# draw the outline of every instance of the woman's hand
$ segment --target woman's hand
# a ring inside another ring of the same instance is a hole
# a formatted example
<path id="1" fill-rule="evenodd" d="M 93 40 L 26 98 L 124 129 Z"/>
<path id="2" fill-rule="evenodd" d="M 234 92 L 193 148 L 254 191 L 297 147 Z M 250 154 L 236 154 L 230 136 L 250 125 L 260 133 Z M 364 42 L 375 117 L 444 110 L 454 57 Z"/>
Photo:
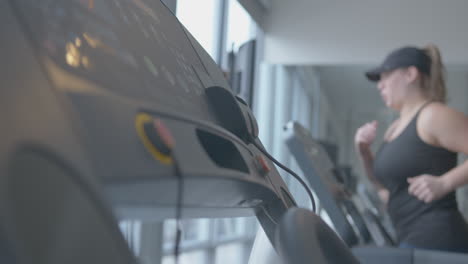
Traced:
<path id="1" fill-rule="evenodd" d="M 373 142 L 375 140 L 377 128 L 377 121 L 373 121 L 365 124 L 358 129 L 355 135 L 355 143 L 358 148 L 358 150 L 363 147 L 369 147 Z"/>
<path id="2" fill-rule="evenodd" d="M 388 205 L 389 197 L 389 191 L 386 189 L 382 188 L 377 191 L 377 192 L 380 199 L 386 207 L 387 203 Z"/>
<path id="3" fill-rule="evenodd" d="M 407 180 L 409 184 L 408 192 L 412 195 L 417 197 L 418 199 L 427 203 L 437 200 L 441 198 L 445 195 L 451 191 L 448 185 L 444 180 L 444 178 L 438 177 L 428 174 L 424 174 L 416 177 L 408 178 Z"/>

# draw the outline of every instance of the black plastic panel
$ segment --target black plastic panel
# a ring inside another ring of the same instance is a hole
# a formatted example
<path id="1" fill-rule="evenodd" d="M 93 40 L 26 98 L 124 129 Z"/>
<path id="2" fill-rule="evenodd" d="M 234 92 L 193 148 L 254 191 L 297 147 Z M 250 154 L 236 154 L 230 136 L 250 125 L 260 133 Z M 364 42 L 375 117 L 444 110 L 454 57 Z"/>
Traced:
<path id="1" fill-rule="evenodd" d="M 215 121 L 209 111 L 204 94 L 204 86 L 199 75 L 208 75 L 184 30 L 177 20 L 160 1 L 134 0 L 116 0 L 98 1 L 76 0 L 72 1 L 50 0 L 20 0 L 15 1 L 28 28 L 33 37 L 39 53 L 51 59 L 64 70 L 96 83 L 113 94 L 157 104 L 166 111 L 188 115 L 196 119 Z"/>

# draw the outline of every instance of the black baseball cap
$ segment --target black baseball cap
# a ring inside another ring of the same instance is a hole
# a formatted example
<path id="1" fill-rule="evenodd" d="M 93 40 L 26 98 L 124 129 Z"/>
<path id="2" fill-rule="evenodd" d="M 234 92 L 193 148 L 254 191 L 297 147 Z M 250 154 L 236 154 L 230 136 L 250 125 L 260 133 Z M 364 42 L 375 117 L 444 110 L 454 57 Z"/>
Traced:
<path id="1" fill-rule="evenodd" d="M 430 75 L 431 59 L 427 53 L 423 50 L 417 47 L 407 46 L 395 50 L 390 53 L 385 59 L 383 63 L 379 66 L 366 72 L 366 77 L 371 81 L 379 81 L 382 73 L 394 70 L 400 68 L 414 66 L 421 72 Z"/>

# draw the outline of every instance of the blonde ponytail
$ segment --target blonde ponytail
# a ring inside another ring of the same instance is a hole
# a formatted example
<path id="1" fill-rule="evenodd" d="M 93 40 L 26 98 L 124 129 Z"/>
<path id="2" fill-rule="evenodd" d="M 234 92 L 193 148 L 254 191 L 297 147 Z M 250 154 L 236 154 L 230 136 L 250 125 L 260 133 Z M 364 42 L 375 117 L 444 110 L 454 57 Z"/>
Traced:
<path id="1" fill-rule="evenodd" d="M 429 97 L 434 101 L 445 102 L 446 100 L 445 72 L 445 68 L 442 62 L 440 53 L 438 47 L 432 44 L 430 44 L 423 48 L 426 53 L 431 59 L 430 76 L 422 76 L 422 88 L 427 92 Z"/>

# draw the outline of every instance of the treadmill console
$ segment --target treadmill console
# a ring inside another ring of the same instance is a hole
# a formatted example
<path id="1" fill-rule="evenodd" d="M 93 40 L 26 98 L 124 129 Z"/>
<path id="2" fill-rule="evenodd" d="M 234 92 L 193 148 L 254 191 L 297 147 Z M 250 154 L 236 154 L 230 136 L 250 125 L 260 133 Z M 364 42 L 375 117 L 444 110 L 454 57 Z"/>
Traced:
<path id="1" fill-rule="evenodd" d="M 12 0 L 2 2 L 0 12 L 2 41 L 3 72 L 6 77 L 0 80 L 2 104 L 1 120 L 15 120 L 1 133 L 2 159 L 7 160 L 17 148 L 37 148 L 52 153 L 78 171 L 78 175 L 101 186 L 103 194 L 121 219 L 162 219 L 175 217 L 178 192 L 183 192 L 183 217 L 227 217 L 256 215 L 271 240 L 278 220 L 286 209 L 296 204 L 273 164 L 254 145 L 259 145 L 257 124 L 248 106 L 234 95 L 217 65 L 162 2 L 149 0 L 69 0 Z M 183 190 L 178 187 L 179 176 L 183 177 Z"/>

